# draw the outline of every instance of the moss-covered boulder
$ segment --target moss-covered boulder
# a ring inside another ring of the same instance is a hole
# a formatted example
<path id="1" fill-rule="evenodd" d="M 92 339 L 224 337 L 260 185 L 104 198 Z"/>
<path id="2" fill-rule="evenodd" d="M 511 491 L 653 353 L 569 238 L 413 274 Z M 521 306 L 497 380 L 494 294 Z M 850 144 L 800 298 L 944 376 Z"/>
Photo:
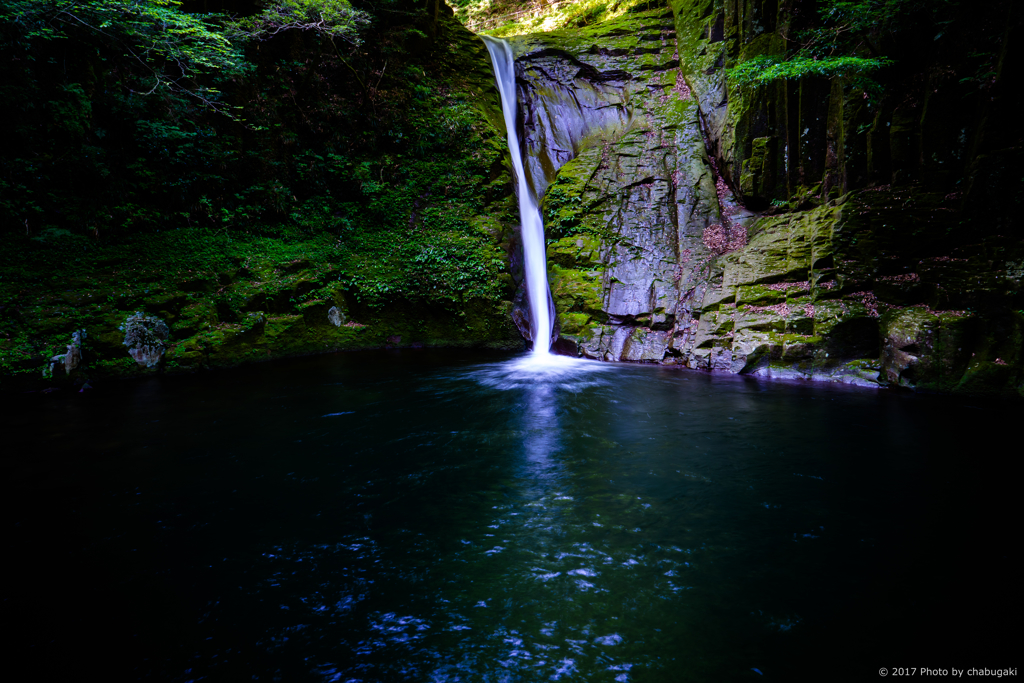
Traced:
<path id="1" fill-rule="evenodd" d="M 129 355 L 142 367 L 149 368 L 157 366 L 162 360 L 167 347 L 167 342 L 170 336 L 170 330 L 166 323 L 160 318 L 137 311 L 135 314 L 128 316 L 120 329 L 124 332 L 124 339 L 123 344 L 128 350 Z"/>

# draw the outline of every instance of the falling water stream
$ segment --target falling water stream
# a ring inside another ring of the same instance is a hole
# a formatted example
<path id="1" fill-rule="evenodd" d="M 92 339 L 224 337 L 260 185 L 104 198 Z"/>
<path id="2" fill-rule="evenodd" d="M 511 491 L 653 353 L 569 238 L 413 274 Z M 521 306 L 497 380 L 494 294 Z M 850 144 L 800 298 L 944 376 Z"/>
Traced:
<path id="1" fill-rule="evenodd" d="M 496 38 L 482 36 L 491 58 L 501 100 L 514 176 L 516 180 L 524 255 L 526 283 L 531 315 L 535 360 L 549 355 L 552 321 L 548 304 L 549 299 L 543 222 L 537 198 L 527 183 L 516 125 L 517 100 L 516 95 L 514 61 L 511 48 L 507 42 Z"/>

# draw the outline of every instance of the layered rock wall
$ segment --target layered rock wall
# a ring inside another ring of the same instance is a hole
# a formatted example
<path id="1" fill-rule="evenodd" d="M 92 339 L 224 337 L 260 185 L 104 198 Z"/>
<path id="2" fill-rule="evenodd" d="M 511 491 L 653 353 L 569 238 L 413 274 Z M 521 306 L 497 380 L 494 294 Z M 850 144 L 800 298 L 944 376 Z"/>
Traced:
<path id="1" fill-rule="evenodd" d="M 949 391 L 1021 392 L 1024 325 L 1019 281 L 1024 249 L 1005 194 L 993 201 L 1003 207 L 983 226 L 966 211 L 981 191 L 980 174 L 998 175 L 1011 153 L 1003 148 L 980 153 L 993 116 L 942 108 L 959 86 L 942 77 L 930 82 L 933 92 L 918 103 L 870 102 L 866 94 L 845 82 L 807 79 L 742 89 L 729 85 L 726 68 L 756 54 L 784 54 L 803 5 L 796 2 L 677 0 L 669 10 L 647 9 L 592 27 L 515 38 L 526 155 L 536 189 L 546 188 L 542 205 L 548 233 L 549 276 L 563 337 L 573 341 L 579 354 L 604 360 L 654 362 L 761 376 L 820 379 L 872 386 L 888 385 Z M 960 138 L 946 140 L 959 126 Z"/>

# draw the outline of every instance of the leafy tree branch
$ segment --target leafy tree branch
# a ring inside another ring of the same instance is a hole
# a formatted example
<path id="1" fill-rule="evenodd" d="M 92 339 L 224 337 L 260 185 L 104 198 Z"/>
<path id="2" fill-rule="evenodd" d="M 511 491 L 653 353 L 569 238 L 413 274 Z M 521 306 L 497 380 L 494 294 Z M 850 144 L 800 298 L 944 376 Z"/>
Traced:
<path id="1" fill-rule="evenodd" d="M 149 95 L 161 89 L 197 98 L 204 106 L 226 113 L 228 107 L 220 101 L 218 90 L 200 84 L 201 77 L 212 72 L 235 73 L 245 68 L 240 48 L 219 30 L 214 16 L 190 14 L 180 11 L 180 0 L 10 0 L 0 7 L 0 20 L 20 34 L 15 37 L 27 50 L 35 42 L 77 39 L 92 43 L 98 42 L 126 57 L 142 71 L 142 86 L 128 90 Z"/>
<path id="2" fill-rule="evenodd" d="M 757 56 L 739 63 L 727 72 L 733 82 L 743 85 L 758 85 L 780 80 L 794 80 L 808 77 L 851 78 L 870 84 L 869 74 L 895 63 L 885 56 L 885 44 L 897 40 L 900 33 L 910 27 L 924 13 L 933 15 L 946 6 L 954 4 L 959 0 L 825 0 L 820 4 L 815 24 L 796 33 L 792 38 L 797 47 L 784 57 Z"/>
<path id="3" fill-rule="evenodd" d="M 233 21 L 229 28 L 235 36 L 248 40 L 265 40 L 287 30 L 311 31 L 326 37 L 341 63 L 350 70 L 364 92 L 368 92 L 367 87 L 359 74 L 343 56 L 337 45 L 336 39 L 355 47 L 361 44 L 359 29 L 369 24 L 372 18 L 367 13 L 354 9 L 347 0 L 277 0 L 258 15 Z"/>
<path id="4" fill-rule="evenodd" d="M 799 56 L 787 59 L 762 55 L 744 61 L 728 71 L 730 80 L 741 85 L 761 85 L 784 79 L 797 79 L 813 76 L 828 78 L 864 76 L 893 63 L 885 58 L 866 58 L 842 56 L 817 59 Z"/>

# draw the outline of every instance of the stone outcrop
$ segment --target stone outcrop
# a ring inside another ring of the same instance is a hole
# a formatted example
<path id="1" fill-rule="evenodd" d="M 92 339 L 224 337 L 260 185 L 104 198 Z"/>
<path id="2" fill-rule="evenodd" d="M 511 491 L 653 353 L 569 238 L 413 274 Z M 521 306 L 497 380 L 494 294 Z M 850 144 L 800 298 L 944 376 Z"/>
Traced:
<path id="1" fill-rule="evenodd" d="M 534 188 L 545 189 L 542 206 L 548 238 L 549 277 L 562 337 L 575 343 L 580 355 L 603 360 L 653 362 L 769 377 L 816 379 L 871 386 L 896 386 L 945 391 L 1024 392 L 1020 282 L 1024 252 L 1020 239 L 998 234 L 988 226 L 967 235 L 963 196 L 911 181 L 950 161 L 941 155 L 914 165 L 902 150 L 902 135 L 920 147 L 922 119 L 891 109 L 875 110 L 874 134 L 857 138 L 850 127 L 865 130 L 863 95 L 838 82 L 792 81 L 744 90 L 729 87 L 725 69 L 739 58 L 784 52 L 788 8 L 768 9 L 757 3 L 679 0 L 668 10 L 642 10 L 596 26 L 514 38 L 525 153 Z M 1004 157 L 997 153 L 974 163 L 979 169 Z M 871 159 L 871 173 L 857 171 L 863 157 Z M 875 176 L 890 184 L 860 189 Z"/>
<path id="2" fill-rule="evenodd" d="M 54 372 L 58 366 L 63 366 L 66 375 L 69 375 L 78 368 L 82 361 L 82 347 L 85 339 L 88 335 L 84 329 L 73 331 L 71 343 L 67 345 L 66 353 L 52 356 L 44 367 L 43 376 L 49 378 L 54 377 Z"/>
<path id="3" fill-rule="evenodd" d="M 744 223 L 751 215 L 738 208 L 728 189 L 719 182 L 713 165 L 705 153 L 697 107 L 680 80 L 672 15 L 662 9 L 639 12 L 587 29 L 563 31 L 514 39 L 524 130 L 524 150 L 535 187 L 547 186 L 542 205 L 549 238 L 550 282 L 562 332 L 578 341 L 585 355 L 609 359 L 655 359 L 658 338 L 667 339 L 680 313 L 680 292 L 695 288 L 699 277 L 696 265 L 712 255 L 702 236 L 711 224 Z M 630 330 L 644 328 L 654 331 L 649 343 L 641 343 Z M 555 129 L 564 125 L 561 137 Z"/>
<path id="4" fill-rule="evenodd" d="M 336 327 L 340 327 L 345 321 L 345 316 L 336 306 L 332 306 L 327 313 L 327 318 L 330 323 Z"/>
<path id="5" fill-rule="evenodd" d="M 150 368 L 159 365 L 167 348 L 167 342 L 170 336 L 170 329 L 162 319 L 152 315 L 147 315 L 141 312 L 128 316 L 121 328 L 125 335 L 123 345 L 127 347 L 129 355 L 142 367 Z"/>
<path id="6" fill-rule="evenodd" d="M 82 358 L 81 348 L 86 334 L 85 330 L 78 330 L 72 334 L 72 343 L 68 345 L 66 354 L 64 356 L 64 363 L 65 371 L 69 374 L 76 369 L 81 364 Z"/>

